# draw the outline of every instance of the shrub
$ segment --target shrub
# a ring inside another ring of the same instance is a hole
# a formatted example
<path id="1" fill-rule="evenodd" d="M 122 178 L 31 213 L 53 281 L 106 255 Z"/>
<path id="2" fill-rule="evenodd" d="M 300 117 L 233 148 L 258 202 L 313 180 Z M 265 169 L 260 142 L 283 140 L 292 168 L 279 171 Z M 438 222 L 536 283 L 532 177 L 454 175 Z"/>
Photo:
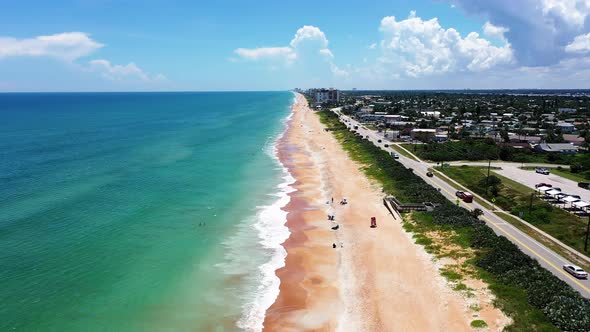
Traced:
<path id="1" fill-rule="evenodd" d="M 565 331 L 576 332 L 585 332 L 590 331 L 590 305 L 589 300 L 580 297 L 558 296 L 542 310 L 550 320 L 559 328 Z"/>
<path id="2" fill-rule="evenodd" d="M 578 163 L 573 163 L 570 167 L 570 171 L 573 173 L 578 173 L 582 171 L 583 169 L 582 165 Z"/>

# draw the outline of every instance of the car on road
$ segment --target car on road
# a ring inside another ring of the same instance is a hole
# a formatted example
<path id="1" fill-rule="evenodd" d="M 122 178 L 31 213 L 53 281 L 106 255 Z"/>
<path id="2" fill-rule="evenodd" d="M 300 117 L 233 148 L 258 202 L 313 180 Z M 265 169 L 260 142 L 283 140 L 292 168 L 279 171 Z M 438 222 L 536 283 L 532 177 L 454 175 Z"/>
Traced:
<path id="1" fill-rule="evenodd" d="M 390 146 L 388 144 L 384 144 L 384 147 L 388 148 Z"/>
<path id="2" fill-rule="evenodd" d="M 358 126 L 354 126 L 354 129 L 357 130 L 358 130 Z"/>
<path id="3" fill-rule="evenodd" d="M 577 278 L 582 279 L 587 279 L 588 277 L 588 273 L 586 272 L 581 268 L 575 265 L 567 264 L 563 266 L 564 270 L 572 275 Z"/>
<path id="4" fill-rule="evenodd" d="M 579 182 L 578 185 L 578 187 L 585 189 L 590 190 L 590 183 L 584 182 Z"/>
<path id="5" fill-rule="evenodd" d="M 552 185 L 547 183 L 539 183 L 535 185 L 535 188 L 544 187 L 552 187 Z"/>
<path id="6" fill-rule="evenodd" d="M 545 168 L 537 167 L 535 170 L 535 172 L 539 174 L 548 175 L 550 174 L 549 170 L 548 170 Z"/>
<path id="7" fill-rule="evenodd" d="M 380 139 L 379 138 L 378 143 L 382 143 L 382 140 Z"/>
<path id="8" fill-rule="evenodd" d="M 399 155 L 397 153 L 393 152 L 391 152 L 391 156 L 395 159 L 399 159 Z"/>
<path id="9" fill-rule="evenodd" d="M 428 172 L 426 173 L 427 177 L 433 177 L 433 173 L 432 172 Z"/>
<path id="10" fill-rule="evenodd" d="M 473 200 L 473 195 L 470 193 L 461 191 L 457 191 L 455 196 L 467 203 L 471 203 Z"/>

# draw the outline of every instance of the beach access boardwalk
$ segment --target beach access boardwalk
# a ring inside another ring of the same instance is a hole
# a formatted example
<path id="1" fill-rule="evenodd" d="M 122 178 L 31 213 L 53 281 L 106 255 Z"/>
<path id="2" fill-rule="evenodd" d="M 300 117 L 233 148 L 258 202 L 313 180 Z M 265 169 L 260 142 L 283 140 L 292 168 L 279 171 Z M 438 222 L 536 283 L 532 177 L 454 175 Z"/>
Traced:
<path id="1" fill-rule="evenodd" d="M 539 264 L 556 276 L 578 291 L 586 298 L 590 298 L 590 280 L 585 280 L 577 279 L 562 269 L 562 265 L 572 263 L 537 241 L 514 226 L 508 223 L 485 206 L 477 202 L 467 203 L 459 200 L 459 204 L 470 211 L 477 208 L 482 210 L 484 214 L 480 218 L 497 234 L 505 237 L 511 241 L 521 249 L 524 253 L 537 260 Z M 454 203 L 456 200 L 455 193 L 457 188 L 437 176 L 429 178 L 426 174 L 432 166 L 416 157 L 416 161 L 400 154 L 398 161 L 403 164 L 406 168 L 410 168 L 427 183 L 436 188 L 448 199 Z M 342 114 L 338 109 L 332 110 L 341 117 L 349 121 L 349 126 L 358 126 L 357 131 L 364 137 L 368 137 L 370 141 L 377 146 L 389 152 L 396 152 L 390 147 L 385 148 L 383 144 L 377 141 L 385 139 L 375 131 L 370 130 L 352 118 Z M 488 206 L 493 206 L 488 202 L 483 202 Z"/>

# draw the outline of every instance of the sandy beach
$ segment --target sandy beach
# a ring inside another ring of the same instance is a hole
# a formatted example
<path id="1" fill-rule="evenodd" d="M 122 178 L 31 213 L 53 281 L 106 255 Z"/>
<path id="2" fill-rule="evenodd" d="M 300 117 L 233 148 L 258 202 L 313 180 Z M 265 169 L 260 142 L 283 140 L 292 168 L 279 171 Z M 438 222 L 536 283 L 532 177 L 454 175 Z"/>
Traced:
<path id="1" fill-rule="evenodd" d="M 325 132 L 318 116 L 308 108 L 304 96 L 298 95 L 289 126 L 278 147 L 280 161 L 290 170 L 297 182 L 293 185 L 296 191 L 291 194 L 291 202 L 284 208 L 288 213 L 287 225 L 292 234 L 284 244 L 288 253 L 285 267 L 276 272 L 281 281 L 279 297 L 268 310 L 264 324 L 264 331 L 471 331 L 470 322 L 474 319 L 467 299 L 451 289 L 445 279 L 441 277 L 435 262 L 402 228 L 399 216 L 393 217 L 383 205 L 381 189 L 366 177 L 329 132 Z M 488 330 L 501 329 L 503 316 L 497 309 L 487 308 Z M 370 229 L 370 217 L 377 217 L 378 228 Z M 349 200 L 347 205 L 337 204 L 344 196 Z M 335 223 L 327 220 L 327 214 L 335 214 Z M 330 229 L 336 223 L 340 226 L 338 230 Z"/>

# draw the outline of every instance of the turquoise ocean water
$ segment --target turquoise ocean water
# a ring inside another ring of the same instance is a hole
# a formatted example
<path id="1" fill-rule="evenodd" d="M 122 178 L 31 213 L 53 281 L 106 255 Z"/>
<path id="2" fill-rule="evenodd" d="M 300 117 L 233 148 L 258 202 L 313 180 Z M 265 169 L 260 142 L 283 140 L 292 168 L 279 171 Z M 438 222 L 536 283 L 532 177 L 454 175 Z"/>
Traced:
<path id="1" fill-rule="evenodd" d="M 279 292 L 274 270 L 282 265 L 285 252 L 279 244 L 288 236 L 281 206 L 287 203 L 290 177 L 273 156 L 273 144 L 282 132 L 294 95 L 289 92 L 145 93 L 0 94 L 0 330 L 89 331 L 145 331 L 178 330 L 211 331 L 255 330 L 260 328 L 265 310 Z"/>

